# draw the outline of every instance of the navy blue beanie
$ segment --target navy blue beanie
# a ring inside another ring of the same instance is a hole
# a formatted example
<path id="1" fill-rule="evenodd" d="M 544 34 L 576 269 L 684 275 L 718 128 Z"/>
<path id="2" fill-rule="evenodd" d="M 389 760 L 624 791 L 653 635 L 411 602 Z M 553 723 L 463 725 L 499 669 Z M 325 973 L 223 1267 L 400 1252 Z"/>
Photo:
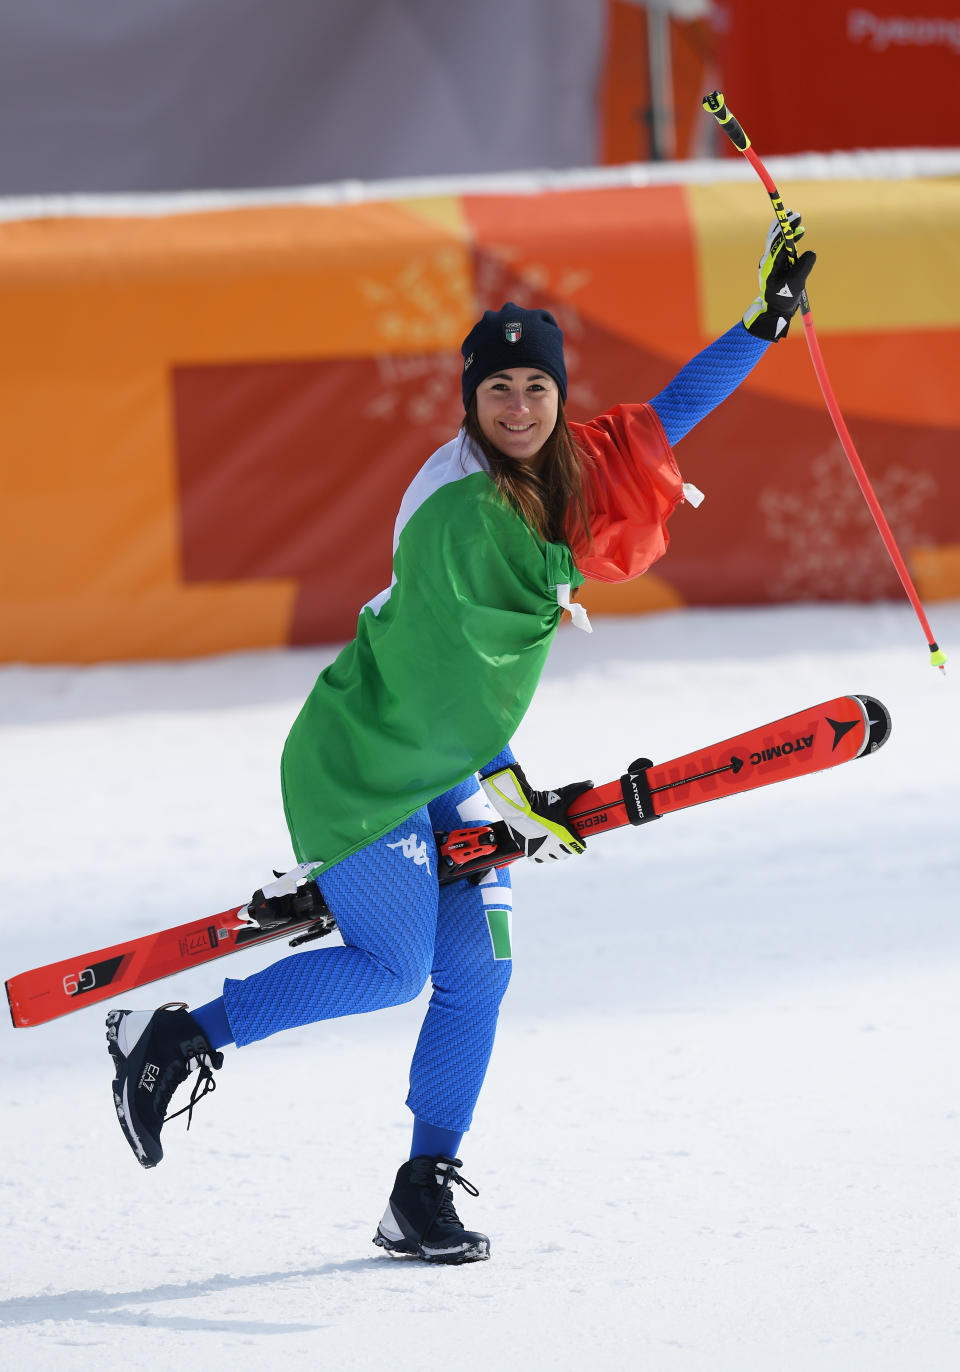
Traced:
<path id="1" fill-rule="evenodd" d="M 526 309 L 508 301 L 499 311 L 487 310 L 465 339 L 461 347 L 464 363 L 462 377 L 463 404 L 466 409 L 479 384 L 493 373 L 515 367 L 538 368 L 552 377 L 557 383 L 562 401 L 566 401 L 567 379 L 563 351 L 563 334 L 552 314 L 545 310 Z"/>

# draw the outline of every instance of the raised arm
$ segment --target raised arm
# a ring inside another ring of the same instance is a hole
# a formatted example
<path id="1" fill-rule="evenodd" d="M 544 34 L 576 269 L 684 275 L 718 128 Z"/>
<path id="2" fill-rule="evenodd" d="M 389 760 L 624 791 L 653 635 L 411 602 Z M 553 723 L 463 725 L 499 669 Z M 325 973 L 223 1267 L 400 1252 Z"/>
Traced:
<path id="1" fill-rule="evenodd" d="M 803 286 L 817 257 L 813 252 L 804 253 L 792 266 L 783 250 L 783 236 L 775 220 L 769 230 L 759 268 L 760 293 L 745 312 L 742 320 L 694 357 L 650 403 L 661 421 L 669 443 L 673 446 L 741 384 L 772 343 L 786 336 L 791 318 L 798 307 Z M 795 240 L 804 234 L 799 215 L 790 213 Z"/>
<path id="2" fill-rule="evenodd" d="M 660 419 L 670 445 L 675 446 L 698 423 L 738 387 L 771 345 L 751 335 L 740 320 L 734 326 L 689 361 L 663 390 L 649 402 Z"/>

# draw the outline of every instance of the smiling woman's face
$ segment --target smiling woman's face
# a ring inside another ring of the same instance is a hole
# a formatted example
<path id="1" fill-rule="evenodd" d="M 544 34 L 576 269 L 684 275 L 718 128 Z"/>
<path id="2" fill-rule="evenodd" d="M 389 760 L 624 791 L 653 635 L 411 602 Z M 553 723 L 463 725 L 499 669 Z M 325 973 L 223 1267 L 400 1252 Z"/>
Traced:
<path id="1" fill-rule="evenodd" d="M 547 374 L 537 369 L 519 367 L 493 373 L 482 381 L 476 392 L 477 421 L 484 436 L 506 457 L 537 466 L 537 458 L 556 425 L 558 412 L 559 392 L 556 382 Z"/>

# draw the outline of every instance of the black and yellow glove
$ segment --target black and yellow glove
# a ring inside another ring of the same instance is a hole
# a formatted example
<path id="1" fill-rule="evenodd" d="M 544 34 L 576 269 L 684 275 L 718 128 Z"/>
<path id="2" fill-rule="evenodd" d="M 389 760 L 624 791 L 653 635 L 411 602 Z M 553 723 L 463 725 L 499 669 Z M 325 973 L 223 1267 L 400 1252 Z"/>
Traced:
<path id="1" fill-rule="evenodd" d="M 753 301 L 743 316 L 743 322 L 748 331 L 756 337 L 774 343 L 787 335 L 791 318 L 799 306 L 807 278 L 816 260 L 816 254 L 809 250 L 792 263 L 786 249 L 782 229 L 778 220 L 774 220 L 768 232 L 763 256 L 759 264 L 760 295 Z M 806 233 L 798 213 L 787 211 L 795 242 Z"/>
<path id="2" fill-rule="evenodd" d="M 586 845 L 567 824 L 567 808 L 575 798 L 593 786 L 591 781 L 570 784 L 551 791 L 532 790 L 519 764 L 513 764 L 480 780 L 483 789 L 494 808 L 505 821 L 527 857 L 538 863 L 561 860 L 583 852 Z"/>

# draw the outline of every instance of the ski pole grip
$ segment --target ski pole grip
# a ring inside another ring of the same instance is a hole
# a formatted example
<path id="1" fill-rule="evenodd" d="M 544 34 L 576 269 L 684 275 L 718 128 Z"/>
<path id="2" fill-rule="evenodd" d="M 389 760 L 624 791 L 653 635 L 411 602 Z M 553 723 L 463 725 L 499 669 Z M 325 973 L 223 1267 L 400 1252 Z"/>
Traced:
<path id="1" fill-rule="evenodd" d="M 702 103 L 703 108 L 709 113 L 713 115 L 736 149 L 741 152 L 745 152 L 750 146 L 750 141 L 742 127 L 732 113 L 727 109 L 722 92 L 715 90 L 704 97 Z"/>

